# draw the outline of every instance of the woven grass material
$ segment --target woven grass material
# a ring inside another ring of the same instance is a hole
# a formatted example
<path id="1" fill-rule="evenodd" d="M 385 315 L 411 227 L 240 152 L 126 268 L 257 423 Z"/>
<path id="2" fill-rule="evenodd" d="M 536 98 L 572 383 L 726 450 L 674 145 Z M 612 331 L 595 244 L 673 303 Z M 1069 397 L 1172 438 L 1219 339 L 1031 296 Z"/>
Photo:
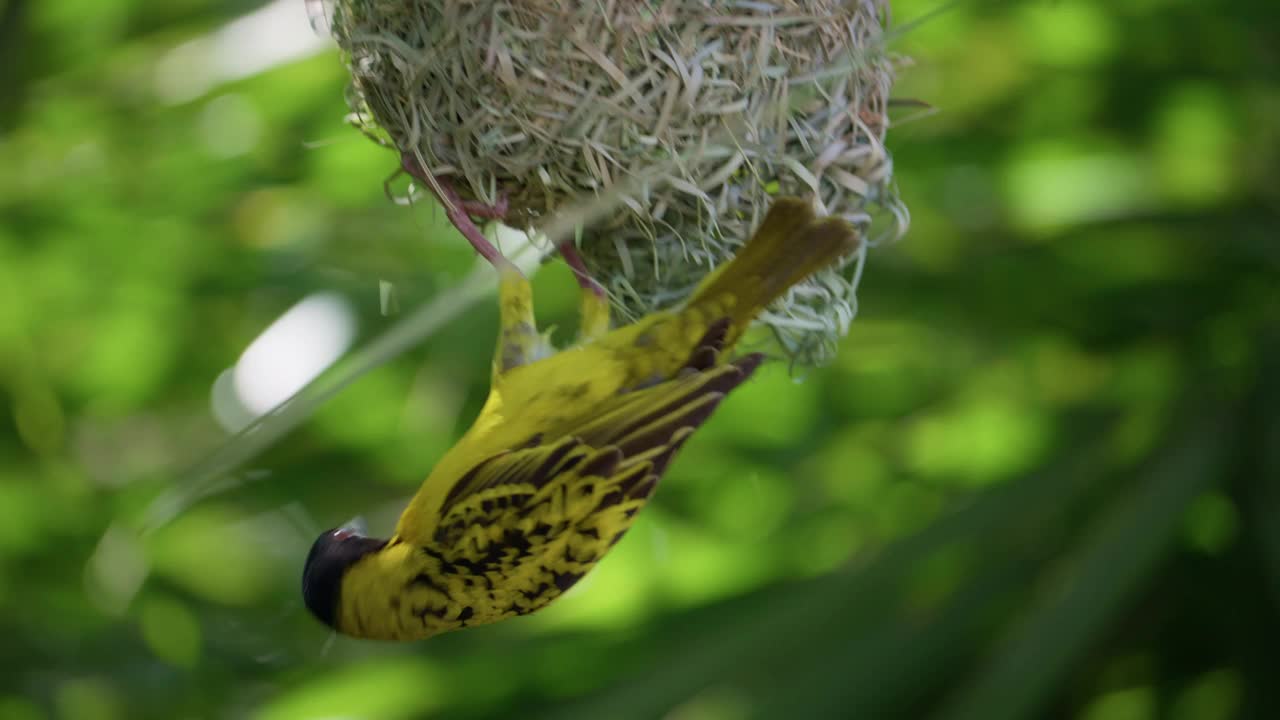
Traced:
<path id="1" fill-rule="evenodd" d="M 623 178 L 647 177 L 638 192 L 628 192 L 608 219 L 583 229 L 578 242 L 589 269 L 608 289 L 615 307 L 631 318 L 681 301 L 707 272 L 733 255 L 779 194 L 812 197 L 820 212 L 842 216 L 862 228 L 870 244 L 902 234 L 908 217 L 892 189 L 892 160 L 884 145 L 893 62 L 879 42 L 888 20 L 887 0 L 508 0 L 333 0 L 331 24 L 351 70 L 353 118 L 366 131 L 418 159 L 432 174 L 449 178 L 464 197 L 492 203 L 504 192 L 511 203 L 507 224 L 528 228 L 572 201 L 616 187 Z M 828 359 L 853 318 L 865 250 L 839 271 L 829 271 L 795 288 L 762 317 L 793 361 L 810 365 Z"/>

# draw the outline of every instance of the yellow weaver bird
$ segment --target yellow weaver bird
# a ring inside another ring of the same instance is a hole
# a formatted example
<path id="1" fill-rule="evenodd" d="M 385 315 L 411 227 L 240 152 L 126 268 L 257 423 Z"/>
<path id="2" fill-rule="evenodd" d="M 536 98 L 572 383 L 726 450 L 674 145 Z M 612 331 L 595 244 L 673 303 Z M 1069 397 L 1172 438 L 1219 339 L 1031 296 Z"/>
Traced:
<path id="1" fill-rule="evenodd" d="M 365 639 L 410 640 L 535 612 L 569 589 L 624 535 L 678 450 L 729 393 L 749 377 L 764 358 L 757 353 L 730 360 L 726 355 L 756 315 L 793 285 L 858 249 L 859 237 L 850 225 L 836 218 L 818 219 L 807 201 L 789 198 L 777 200 L 755 234 L 733 259 L 705 279 L 682 309 L 655 313 L 610 332 L 607 299 L 583 275 L 582 324 L 577 343 L 556 353 L 535 328 L 530 285 L 520 271 L 495 252 L 485 254 L 500 274 L 500 330 L 489 396 L 474 424 L 435 467 L 403 513 L 390 540 L 374 539 L 348 526 L 323 533 L 312 546 L 303 572 L 303 596 L 312 614 L 340 633 Z"/>

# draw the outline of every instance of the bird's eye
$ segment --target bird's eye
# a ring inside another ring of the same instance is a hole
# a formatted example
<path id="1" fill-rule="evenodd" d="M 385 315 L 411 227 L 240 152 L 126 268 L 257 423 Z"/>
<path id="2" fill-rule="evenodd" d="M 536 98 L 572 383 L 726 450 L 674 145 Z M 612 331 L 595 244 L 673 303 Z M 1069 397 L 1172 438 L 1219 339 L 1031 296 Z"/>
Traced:
<path id="1" fill-rule="evenodd" d="M 334 540 L 345 540 L 349 538 L 356 537 L 356 533 L 352 530 L 348 528 L 341 528 L 332 531 L 331 536 Z"/>

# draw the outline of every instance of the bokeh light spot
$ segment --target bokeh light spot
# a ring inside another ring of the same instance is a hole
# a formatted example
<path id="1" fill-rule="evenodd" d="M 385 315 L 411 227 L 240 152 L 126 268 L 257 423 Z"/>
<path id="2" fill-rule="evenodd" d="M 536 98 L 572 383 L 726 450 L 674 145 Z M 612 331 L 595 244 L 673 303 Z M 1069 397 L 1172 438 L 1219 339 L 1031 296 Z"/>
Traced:
<path id="1" fill-rule="evenodd" d="M 1239 516 L 1233 501 L 1220 492 L 1212 491 L 1198 496 L 1190 506 L 1184 519 L 1183 532 L 1184 541 L 1191 547 L 1207 555 L 1218 555 L 1228 548 L 1236 538 L 1239 521 Z"/>
<path id="2" fill-rule="evenodd" d="M 1156 693 L 1151 687 L 1138 687 L 1105 693 L 1092 701 L 1081 715 L 1081 720 L 1148 720 L 1156 717 Z"/>
<path id="3" fill-rule="evenodd" d="M 307 297 L 284 313 L 255 339 L 244 352 L 234 369 L 233 384 L 240 402 L 256 416 L 272 409 L 299 391 L 340 357 L 350 345 L 356 334 L 356 318 L 348 302 L 336 293 L 322 292 Z"/>
<path id="4" fill-rule="evenodd" d="M 262 131 L 262 122 L 258 112 L 245 96 L 234 92 L 214 98 L 206 104 L 200 115 L 199 127 L 206 149 L 216 157 L 231 158 L 247 153 L 256 146 Z"/>
<path id="5" fill-rule="evenodd" d="M 1232 193 L 1239 160 L 1236 156 L 1238 131 L 1228 113 L 1227 101 L 1217 89 L 1201 84 L 1187 84 L 1175 88 L 1159 107 L 1151 142 L 1160 182 L 1170 201 L 1186 206 L 1211 205 Z"/>
<path id="6" fill-rule="evenodd" d="M 1136 210 L 1150 204 L 1149 180 L 1144 166 L 1134 154 L 1127 150 L 1052 142 L 1024 146 L 1016 151 L 1006 169 L 1004 183 L 1006 198 L 1013 221 L 1027 230 L 1036 231 L 1050 230 L 1072 224 L 1099 220 Z"/>
<path id="7" fill-rule="evenodd" d="M 143 601 L 140 611 L 140 622 L 142 635 L 147 645 L 157 657 L 175 666 L 186 668 L 194 667 L 200 658 L 202 643 L 202 633 L 198 619 L 186 605 L 175 599 L 162 596 L 150 596 Z"/>
<path id="8" fill-rule="evenodd" d="M 1033 3 L 1022 6 L 1019 13 L 1023 37 L 1032 56 L 1046 64 L 1062 67 L 1079 67 L 1095 65 L 1108 59 L 1116 46 L 1116 34 L 1111 16 L 1097 4 L 1083 0 L 1071 2 Z"/>
<path id="9" fill-rule="evenodd" d="M 317 677 L 268 701 L 253 717 L 257 720 L 303 720 L 353 718 L 377 718 L 381 720 L 405 720 L 422 717 L 445 703 L 446 687 L 439 667 L 424 658 L 405 655 L 397 655 L 353 664 Z"/>
<path id="10" fill-rule="evenodd" d="M 1239 673 L 1233 669 L 1222 669 L 1206 673 L 1196 678 L 1185 688 L 1175 696 L 1169 711 L 1169 720 L 1228 720 L 1239 717 L 1243 691 L 1243 684 Z"/>

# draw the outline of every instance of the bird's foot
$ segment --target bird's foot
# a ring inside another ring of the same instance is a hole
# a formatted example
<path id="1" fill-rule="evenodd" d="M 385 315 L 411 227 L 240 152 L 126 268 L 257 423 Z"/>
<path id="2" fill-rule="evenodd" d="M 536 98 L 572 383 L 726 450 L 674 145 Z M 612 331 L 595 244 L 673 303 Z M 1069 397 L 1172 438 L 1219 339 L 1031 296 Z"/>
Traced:
<path id="1" fill-rule="evenodd" d="M 487 205 L 473 201 L 463 201 L 448 178 L 436 176 L 432 178 L 411 154 L 402 153 L 402 166 L 411 176 L 420 181 L 436 195 L 444 207 L 447 218 L 469 242 L 478 254 L 500 270 L 508 269 L 511 264 L 484 235 L 472 219 L 473 215 L 478 217 L 499 219 L 506 216 L 507 200 L 504 194 L 496 205 Z"/>
<path id="2" fill-rule="evenodd" d="M 508 196 L 503 192 L 494 204 L 462 199 L 448 178 L 436 176 L 431 177 L 412 154 L 402 153 L 402 165 L 403 169 L 433 191 L 444 206 L 448 219 L 470 243 L 477 253 L 501 270 L 509 263 L 477 227 L 472 217 L 502 220 L 509 210 Z M 569 240 L 558 245 L 559 252 L 572 271 L 581 288 L 602 301 L 606 296 L 603 286 L 590 275 L 573 242 Z"/>
<path id="3" fill-rule="evenodd" d="M 462 209 L 470 216 L 488 219 L 505 220 L 509 207 L 508 196 L 503 191 L 494 204 L 487 204 L 479 201 L 465 200 L 461 202 Z"/>
<path id="4" fill-rule="evenodd" d="M 590 275 L 572 240 L 567 240 L 557 246 L 558 251 L 572 271 L 578 283 L 582 289 L 600 299 L 605 298 L 605 291 L 602 285 Z"/>

